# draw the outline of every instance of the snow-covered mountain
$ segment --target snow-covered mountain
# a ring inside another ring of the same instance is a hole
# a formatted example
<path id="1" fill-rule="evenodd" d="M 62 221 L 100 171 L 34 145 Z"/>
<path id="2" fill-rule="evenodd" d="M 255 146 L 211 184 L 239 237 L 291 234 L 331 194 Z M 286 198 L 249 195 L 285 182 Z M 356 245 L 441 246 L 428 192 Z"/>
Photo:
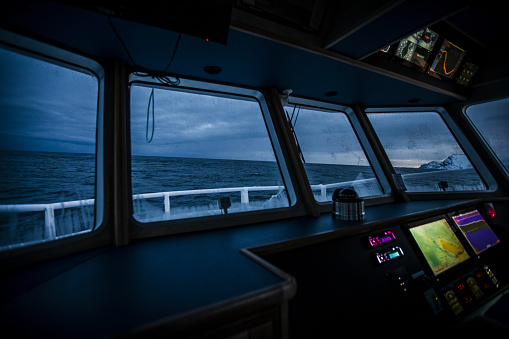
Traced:
<path id="1" fill-rule="evenodd" d="M 472 166 L 466 155 L 462 154 L 453 154 L 441 162 L 437 161 L 432 161 L 427 164 L 424 164 L 419 167 L 421 169 L 435 169 L 444 170 L 463 169 L 467 169 L 472 168 Z"/>

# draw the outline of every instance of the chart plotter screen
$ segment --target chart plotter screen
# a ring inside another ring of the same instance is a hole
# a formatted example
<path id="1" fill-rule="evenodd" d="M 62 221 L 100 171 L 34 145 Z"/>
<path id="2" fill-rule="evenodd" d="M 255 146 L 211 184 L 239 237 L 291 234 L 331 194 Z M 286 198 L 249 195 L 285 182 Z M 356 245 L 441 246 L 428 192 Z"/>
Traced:
<path id="1" fill-rule="evenodd" d="M 430 68 L 433 71 L 439 74 L 448 78 L 452 78 L 460 65 L 466 52 L 464 50 L 452 43 L 447 40 L 445 40 L 438 53 L 435 59 Z"/>
<path id="2" fill-rule="evenodd" d="M 467 252 L 452 230 L 447 220 L 445 218 L 433 221 L 410 228 L 410 231 L 431 269 L 436 276 L 465 261 L 470 258 Z"/>

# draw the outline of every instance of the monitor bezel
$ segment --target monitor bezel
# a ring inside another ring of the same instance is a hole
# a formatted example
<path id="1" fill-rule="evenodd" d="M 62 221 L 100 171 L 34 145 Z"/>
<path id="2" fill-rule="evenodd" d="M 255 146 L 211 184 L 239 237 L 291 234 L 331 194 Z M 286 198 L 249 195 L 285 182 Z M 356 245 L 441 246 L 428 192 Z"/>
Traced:
<path id="1" fill-rule="evenodd" d="M 474 257 L 472 253 L 470 245 L 467 245 L 463 236 L 458 236 L 457 232 L 460 232 L 453 224 L 448 215 L 444 213 L 435 216 L 417 220 L 406 224 L 407 232 L 408 230 L 408 238 L 414 247 L 415 251 L 419 257 L 426 272 L 427 271 L 429 276 L 439 279 L 446 278 L 450 276 L 454 276 L 473 260 Z M 445 220 L 455 236 L 468 254 L 469 258 L 439 273 L 435 274 L 424 253 L 410 230 L 440 220 Z"/>
<path id="2" fill-rule="evenodd" d="M 488 251 L 489 251 L 501 243 L 500 237 L 496 234 L 489 220 L 478 207 L 473 206 L 468 208 L 463 209 L 447 214 L 451 221 L 451 223 L 458 231 L 458 233 L 462 235 L 462 240 L 467 243 L 470 250 L 475 256 L 480 256 Z M 461 230 L 460 226 L 455 222 L 454 217 L 463 214 L 469 213 L 477 211 L 482 217 L 490 229 L 495 235 L 499 241 L 495 244 L 491 246 L 486 248 L 479 252 L 476 251 L 473 245 L 467 237 L 465 233 Z"/>

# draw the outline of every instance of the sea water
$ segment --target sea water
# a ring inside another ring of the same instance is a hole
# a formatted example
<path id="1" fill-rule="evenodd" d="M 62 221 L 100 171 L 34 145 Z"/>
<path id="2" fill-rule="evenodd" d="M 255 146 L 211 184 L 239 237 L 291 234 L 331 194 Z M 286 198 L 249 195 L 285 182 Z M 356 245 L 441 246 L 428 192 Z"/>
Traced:
<path id="1" fill-rule="evenodd" d="M 10 151 L 0 151 L 0 208 L 6 205 L 24 205 L 47 204 L 94 199 L 95 195 L 95 155 L 91 154 L 36 152 Z M 41 241 L 49 237 L 46 227 L 46 215 L 44 205 L 40 211 L 20 212 L 13 211 L 0 213 L 0 248 Z M 93 204 L 84 204 L 76 208 L 64 209 L 57 208 L 53 210 L 54 232 L 55 237 L 60 237 L 93 229 L 95 217 Z"/>
<path id="2" fill-rule="evenodd" d="M 132 200 L 134 218 L 142 222 L 199 216 L 222 213 L 218 202 L 221 197 L 229 197 L 232 204 L 230 212 L 290 206 L 293 202 L 289 199 L 276 162 L 162 157 L 152 156 L 132 156 L 131 169 L 132 195 L 138 194 L 218 188 L 263 186 L 274 186 L 280 188 L 269 191 L 249 191 L 249 204 L 241 204 L 241 192 L 185 195 L 171 198 L 171 216 L 164 212 L 164 198 Z M 10 151 L 0 151 L 0 205 L 37 204 L 48 204 L 69 201 L 82 201 L 95 198 L 95 185 L 96 169 L 95 154 Z M 366 166 L 314 164 L 304 164 L 309 181 L 314 189 L 315 198 L 319 201 L 330 201 L 332 193 L 338 185 L 329 187 L 324 194 L 317 185 L 358 181 L 355 187 L 361 196 L 379 195 L 383 193 L 370 167 Z M 448 181 L 449 190 L 486 189 L 473 169 L 454 171 L 426 170 L 411 168 L 397 168 L 405 177 L 405 183 L 409 191 L 439 191 L 438 182 L 443 180 Z M 15 243 L 24 243 L 45 238 L 45 212 L 0 212 L 0 247 Z M 55 233 L 57 237 L 93 229 L 95 223 L 94 204 L 84 204 L 76 208 L 54 209 Z"/>

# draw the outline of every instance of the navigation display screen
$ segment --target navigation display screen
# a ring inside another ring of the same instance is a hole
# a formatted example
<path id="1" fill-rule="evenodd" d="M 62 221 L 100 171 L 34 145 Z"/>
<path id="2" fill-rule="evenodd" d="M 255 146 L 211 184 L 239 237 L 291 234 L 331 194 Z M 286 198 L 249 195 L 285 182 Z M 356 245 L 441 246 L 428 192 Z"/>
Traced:
<path id="1" fill-rule="evenodd" d="M 418 66 L 423 70 L 427 67 L 427 60 L 438 38 L 438 34 L 427 28 L 415 33 L 400 41 L 396 51 L 395 55 L 400 58 L 410 62 Z"/>
<path id="2" fill-rule="evenodd" d="M 433 63 L 430 68 L 430 70 L 448 78 L 452 78 L 460 65 L 462 60 L 466 53 L 467 52 L 447 40 L 445 40 L 441 47 Z"/>
<path id="3" fill-rule="evenodd" d="M 469 259 L 469 255 L 452 230 L 445 218 L 416 226 L 410 229 L 411 233 L 418 245 L 431 269 L 436 276 Z"/>
<path id="4" fill-rule="evenodd" d="M 476 253 L 478 254 L 499 243 L 500 241 L 480 213 L 476 209 L 474 211 L 454 216 L 452 218 L 459 228 Z"/>

